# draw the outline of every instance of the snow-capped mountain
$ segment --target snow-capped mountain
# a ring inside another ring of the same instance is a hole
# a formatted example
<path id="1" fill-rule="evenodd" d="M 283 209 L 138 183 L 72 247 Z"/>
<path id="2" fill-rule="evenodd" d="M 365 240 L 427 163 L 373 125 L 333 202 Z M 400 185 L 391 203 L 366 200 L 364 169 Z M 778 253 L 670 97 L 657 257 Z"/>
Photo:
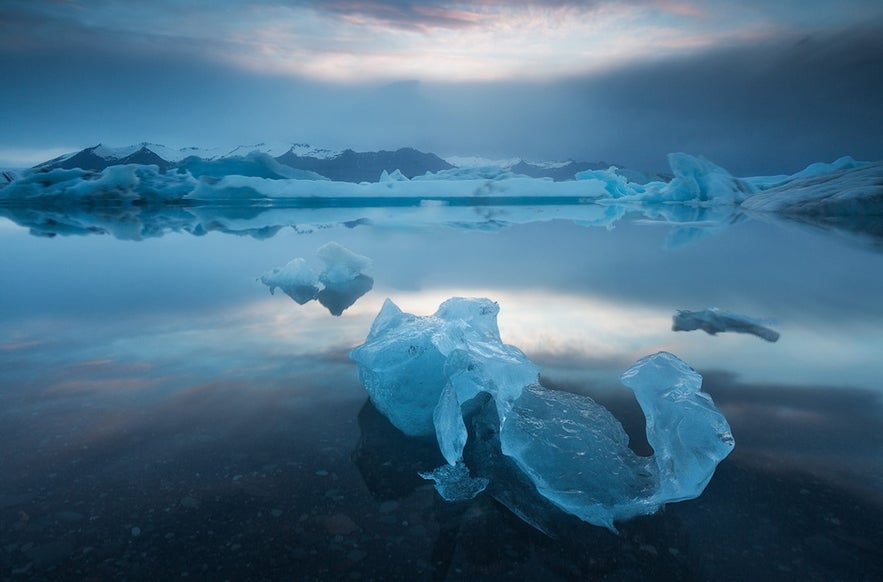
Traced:
<path id="1" fill-rule="evenodd" d="M 58 157 L 38 165 L 34 169 L 47 171 L 56 168 L 100 171 L 111 166 L 128 164 L 155 165 L 163 172 L 176 169 L 189 172 L 196 177 L 200 175 L 220 176 L 231 173 L 271 178 L 290 178 L 293 171 L 344 182 L 377 182 L 385 172 L 389 175 L 397 170 L 407 179 L 448 170 L 475 170 L 483 168 L 495 170 L 489 174 L 507 173 L 536 178 L 550 178 L 556 181 L 573 180 L 576 174 L 588 170 L 605 170 L 611 166 L 605 162 L 529 162 L 519 158 L 496 160 L 474 157 L 451 157 L 444 159 L 434 154 L 407 147 L 393 151 L 357 152 L 351 149 L 333 150 L 296 142 L 266 143 L 228 147 L 203 148 L 191 147 L 177 149 L 146 142 L 122 147 L 109 147 L 101 144 Z M 617 172 L 635 183 L 668 178 L 620 168 Z"/>
<path id="2" fill-rule="evenodd" d="M 128 164 L 155 165 L 164 171 L 178 167 L 189 170 L 195 166 L 205 167 L 201 162 L 235 161 L 238 169 L 244 172 L 243 164 L 250 161 L 260 166 L 262 174 L 266 172 L 269 158 L 290 169 L 315 173 L 335 181 L 358 182 L 376 182 L 385 170 L 389 173 L 399 170 L 405 177 L 411 177 L 454 167 L 434 154 L 421 152 L 412 148 L 402 148 L 396 151 L 356 152 L 350 149 L 339 151 L 312 147 L 303 143 L 241 145 L 231 148 L 215 148 L 211 149 L 191 148 L 173 149 L 161 145 L 144 142 L 136 145 L 114 148 L 101 144 L 53 159 L 35 166 L 41 170 L 80 168 L 86 170 L 100 171 L 110 166 Z M 274 172 L 284 176 L 284 170 Z"/>
<path id="3" fill-rule="evenodd" d="M 164 170 L 172 166 L 173 162 L 160 156 L 153 148 L 153 144 L 144 143 L 120 148 L 110 148 L 101 144 L 55 158 L 37 166 L 38 169 L 75 168 L 99 171 L 113 165 L 132 164 L 156 165 Z"/>

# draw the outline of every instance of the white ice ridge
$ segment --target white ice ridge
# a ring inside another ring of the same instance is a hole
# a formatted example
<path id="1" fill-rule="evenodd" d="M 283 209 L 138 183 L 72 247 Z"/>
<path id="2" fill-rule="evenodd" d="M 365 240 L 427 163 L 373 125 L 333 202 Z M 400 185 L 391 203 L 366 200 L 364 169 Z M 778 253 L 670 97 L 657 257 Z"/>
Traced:
<path id="1" fill-rule="evenodd" d="M 768 326 L 770 322 L 753 318 L 748 316 L 714 307 L 698 311 L 680 310 L 673 316 L 672 331 L 691 331 L 700 329 L 712 335 L 728 331 L 755 335 L 770 342 L 775 342 L 779 339 L 780 334 Z"/>
<path id="2" fill-rule="evenodd" d="M 674 355 L 663 352 L 642 359 L 622 375 L 622 382 L 634 392 L 646 417 L 647 437 L 656 454 L 650 457 L 637 456 L 628 446 L 628 437 L 620 424 L 606 409 L 588 397 L 546 389 L 539 382 L 539 369 L 516 347 L 502 343 L 497 324 L 498 304 L 488 299 L 453 298 L 444 302 L 432 316 L 406 314 L 387 298 L 364 343 L 349 353 L 358 366 L 359 377 L 376 408 L 406 435 L 434 435 L 447 464 L 422 476 L 435 481 L 437 490 L 447 500 L 471 499 L 485 488 L 527 522 L 542 529 L 534 515 L 547 503 L 590 523 L 615 530 L 614 522 L 656 512 L 665 503 L 695 498 L 703 491 L 719 463 L 735 445 L 729 426 L 708 395 L 700 391 L 702 377 Z M 489 449 L 483 437 L 469 449 L 475 434 L 496 435 Z M 530 482 L 528 491 L 519 484 Z"/>

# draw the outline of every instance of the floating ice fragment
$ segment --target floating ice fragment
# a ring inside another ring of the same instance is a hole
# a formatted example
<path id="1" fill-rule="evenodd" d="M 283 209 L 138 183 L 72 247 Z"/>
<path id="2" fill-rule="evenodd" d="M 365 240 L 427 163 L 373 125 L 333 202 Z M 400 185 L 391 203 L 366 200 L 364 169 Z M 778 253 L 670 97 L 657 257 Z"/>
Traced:
<path id="1" fill-rule="evenodd" d="M 712 335 L 728 331 L 752 334 L 770 342 L 776 342 L 781 334 L 766 326 L 767 322 L 729 311 L 719 309 L 714 306 L 701 311 L 679 310 L 673 317 L 672 331 L 691 331 L 700 329 Z"/>
<path id="2" fill-rule="evenodd" d="M 353 252 L 338 243 L 331 241 L 320 247 L 316 252 L 317 257 L 324 262 L 325 268 L 319 276 L 320 280 L 327 285 L 329 284 L 342 283 L 353 280 L 365 270 L 371 267 L 372 263 L 371 259 Z"/>
<path id="3" fill-rule="evenodd" d="M 470 499 L 487 487 L 488 491 L 527 522 L 546 532 L 550 511 L 555 508 L 615 531 L 614 522 L 656 512 L 665 503 L 693 498 L 701 494 L 719 462 L 732 450 L 734 442 L 728 425 L 707 394 L 700 392 L 701 376 L 676 357 L 664 352 L 642 359 L 621 376 L 623 383 L 634 391 L 647 420 L 647 439 L 656 452 L 652 457 L 639 457 L 628 447 L 628 436 L 612 414 L 589 397 L 545 389 L 539 383 L 539 369 L 518 348 L 502 343 L 496 321 L 499 305 L 487 299 L 452 298 L 444 302 L 434 315 L 421 317 L 405 313 L 387 298 L 364 343 L 350 352 L 372 402 L 400 431 L 413 436 L 434 434 L 447 465 L 420 475 L 435 482 L 438 493 L 448 500 Z"/>
<path id="4" fill-rule="evenodd" d="M 303 258 L 294 258 L 282 268 L 275 268 L 262 274 L 260 278 L 261 282 L 269 287 L 270 293 L 274 294 L 276 288 L 279 288 L 299 304 L 303 304 L 315 298 L 319 291 L 318 284 L 319 277 Z"/>
<path id="5" fill-rule="evenodd" d="M 466 465 L 461 461 L 454 465 L 444 465 L 430 472 L 419 474 L 425 479 L 435 481 L 437 490 L 443 499 L 449 501 L 461 501 L 471 499 L 486 489 L 489 481 L 485 478 L 472 478 Z"/>
<path id="6" fill-rule="evenodd" d="M 272 295 L 278 286 L 301 306 L 315 298 L 334 315 L 338 316 L 362 296 L 373 288 L 373 278 L 360 272 L 372 264 L 371 259 L 357 254 L 335 242 L 329 242 L 318 249 L 316 255 L 325 265 L 323 270 L 319 273 L 303 258 L 295 258 L 283 267 L 270 270 L 261 275 L 260 281 L 269 287 Z"/>

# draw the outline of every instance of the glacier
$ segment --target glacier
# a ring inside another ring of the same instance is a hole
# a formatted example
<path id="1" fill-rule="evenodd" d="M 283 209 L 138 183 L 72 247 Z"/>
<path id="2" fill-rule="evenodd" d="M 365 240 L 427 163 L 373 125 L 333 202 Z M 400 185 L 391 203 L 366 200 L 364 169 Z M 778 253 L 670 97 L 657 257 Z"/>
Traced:
<path id="1" fill-rule="evenodd" d="M 711 335 L 724 332 L 733 332 L 751 334 L 770 342 L 776 342 L 780 336 L 778 332 L 768 327 L 769 322 L 715 307 L 711 307 L 700 311 L 680 310 L 673 316 L 672 331 L 691 331 L 700 329 Z"/>
<path id="2" fill-rule="evenodd" d="M 372 259 L 353 252 L 337 242 L 331 241 L 318 248 L 315 255 L 325 266 L 320 270 L 304 257 L 296 257 L 283 266 L 273 268 L 263 273 L 259 278 L 260 282 L 267 286 L 272 295 L 277 287 L 301 306 L 315 299 L 328 309 L 332 315 L 338 316 L 360 298 L 373 288 L 373 278 L 363 273 L 373 265 Z"/>
<path id="3" fill-rule="evenodd" d="M 440 495 L 448 501 L 467 500 L 486 490 L 528 523 L 545 532 L 549 506 L 615 532 L 615 522 L 657 512 L 664 504 L 700 496 L 719 462 L 729 454 L 735 444 L 728 424 L 709 396 L 701 391 L 701 376 L 674 355 L 662 352 L 643 358 L 621 375 L 622 383 L 633 391 L 646 417 L 648 441 L 656 452 L 650 457 L 640 457 L 628 447 L 629 439 L 618 420 L 606 409 L 587 396 L 546 389 L 539 381 L 540 370 L 519 348 L 502 342 L 497 322 L 499 305 L 486 298 L 452 298 L 444 302 L 433 315 L 419 316 L 404 312 L 388 298 L 374 321 L 364 343 L 349 352 L 372 403 L 401 432 L 412 437 L 434 435 L 446 464 L 421 476 L 433 480 Z"/>

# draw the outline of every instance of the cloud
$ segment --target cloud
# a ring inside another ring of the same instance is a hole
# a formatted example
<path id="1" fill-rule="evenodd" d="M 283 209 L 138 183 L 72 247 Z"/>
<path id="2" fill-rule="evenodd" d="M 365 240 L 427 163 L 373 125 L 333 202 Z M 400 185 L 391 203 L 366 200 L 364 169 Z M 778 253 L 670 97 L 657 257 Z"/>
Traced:
<path id="1" fill-rule="evenodd" d="M 20 55 L 54 52 L 62 59 L 72 51 L 93 47 L 109 53 L 161 56 L 171 61 L 194 56 L 270 75 L 284 75 L 340 82 L 390 81 L 413 78 L 428 81 L 546 79 L 618 68 L 640 62 L 691 54 L 751 40 L 755 41 L 813 28 L 837 26 L 883 13 L 865 0 L 845 0 L 834 8 L 822 1 L 812 10 L 789 3 L 771 8 L 762 2 L 735 3 L 717 0 L 700 4 L 691 0 L 479 0 L 460 2 L 445 0 L 314 0 L 245 2 L 241 0 L 160 0 L 148 3 L 113 0 L 54 2 L 47 0 L 8 0 L 0 10 L 0 50 Z"/>
<path id="2" fill-rule="evenodd" d="M 0 14 L 0 67 L 6 78 L 0 97 L 0 146 L 6 159 L 26 156 L 24 148 L 45 149 L 106 143 L 122 145 L 147 140 L 174 146 L 231 144 L 290 139 L 325 146 L 368 150 L 409 145 L 446 155 L 522 156 L 528 158 L 601 160 L 647 170 L 665 170 L 665 154 L 676 150 L 704 155 L 738 174 L 791 172 L 809 163 L 848 154 L 864 159 L 882 159 L 883 102 L 883 21 L 825 33 L 729 38 L 725 44 L 704 44 L 703 35 L 690 48 L 590 71 L 568 69 L 570 61 L 547 51 L 542 38 L 523 34 L 523 27 L 498 41 L 460 49 L 452 42 L 424 55 L 440 73 L 427 79 L 423 61 L 407 51 L 402 38 L 418 33 L 383 34 L 364 52 L 362 28 L 336 28 L 331 38 L 321 37 L 327 23 L 317 13 L 296 23 L 312 43 L 293 41 L 289 8 L 265 4 L 233 19 L 219 2 L 199 32 L 187 10 L 135 35 L 115 28 L 69 24 L 74 12 L 37 17 L 35 10 L 8 10 L 9 3 Z M 491 81 L 477 74 L 458 80 L 444 74 L 444 67 L 461 72 L 485 62 L 502 75 Z M 545 34 L 572 33 L 572 51 L 595 42 L 566 27 Z M 469 35 L 474 27 L 441 30 L 436 34 Z M 525 37 L 518 55 L 504 41 Z M 383 66 L 400 71 L 391 79 L 376 74 Z M 684 43 L 690 39 L 661 36 L 647 46 L 661 46 L 665 38 Z M 351 79 L 348 72 L 363 69 L 369 74 Z M 538 77 L 529 75 L 534 69 L 550 74 Z M 195 29 L 191 36 L 171 32 Z"/>
<path id="3" fill-rule="evenodd" d="M 358 24 L 367 20 L 393 27 L 422 30 L 424 31 L 435 28 L 445 28 L 454 29 L 479 25 L 491 17 L 486 11 L 471 9 L 460 9 L 449 6 L 451 2 L 414 2 L 409 0 L 393 2 L 367 1 L 335 1 L 315 2 L 311 5 L 317 10 L 334 14 L 350 22 Z"/>

